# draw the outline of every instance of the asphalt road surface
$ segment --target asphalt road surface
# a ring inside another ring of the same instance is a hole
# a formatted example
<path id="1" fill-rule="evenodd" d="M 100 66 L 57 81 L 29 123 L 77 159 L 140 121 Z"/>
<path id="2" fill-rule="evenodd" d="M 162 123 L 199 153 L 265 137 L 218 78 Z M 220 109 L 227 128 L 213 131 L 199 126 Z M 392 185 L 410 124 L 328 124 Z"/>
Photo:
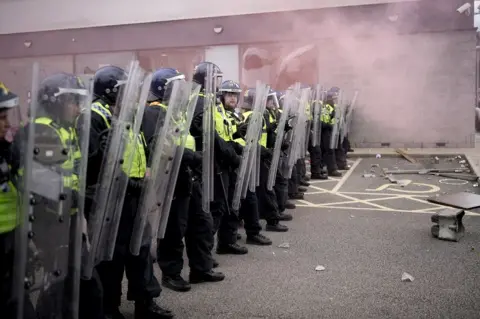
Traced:
<path id="1" fill-rule="evenodd" d="M 263 233 L 274 240 L 274 245 L 265 247 L 249 246 L 249 254 L 242 256 L 214 256 L 220 263 L 219 270 L 227 275 L 226 281 L 219 283 L 194 285 L 190 292 L 179 293 L 164 289 L 158 302 L 174 311 L 177 318 L 185 319 L 230 318 L 312 319 L 325 318 L 339 319 L 406 318 L 418 319 L 423 318 L 480 319 L 480 214 L 470 213 L 464 217 L 466 236 L 458 243 L 447 242 L 432 238 L 430 215 L 444 207 L 426 202 L 427 197 L 460 191 L 478 191 L 471 183 L 464 184 L 434 176 L 402 175 L 395 178 L 411 180 L 407 186 L 385 186 L 389 182 L 378 176 L 382 168 L 412 169 L 414 165 L 402 159 L 388 158 L 377 159 L 365 158 L 354 160 L 352 169 L 342 178 L 313 182 L 305 198 L 293 212 L 294 220 L 287 223 L 291 230 L 286 233 Z M 124 301 L 122 309 L 126 316 L 132 318 L 133 306 L 132 302 Z M 458 166 L 461 159 L 441 159 L 440 165 Z M 414 277 L 413 282 L 401 282 L 404 271 Z M 376 176 L 365 178 L 362 174 L 371 172 L 373 163 Z M 421 161 L 424 166 L 433 165 L 428 158 Z M 324 266 L 324 271 L 315 271 L 316 266 Z M 158 278 L 162 275 L 155 265 Z M 277 247 L 289 243 L 289 248 Z M 188 267 L 184 277 L 188 278 Z"/>

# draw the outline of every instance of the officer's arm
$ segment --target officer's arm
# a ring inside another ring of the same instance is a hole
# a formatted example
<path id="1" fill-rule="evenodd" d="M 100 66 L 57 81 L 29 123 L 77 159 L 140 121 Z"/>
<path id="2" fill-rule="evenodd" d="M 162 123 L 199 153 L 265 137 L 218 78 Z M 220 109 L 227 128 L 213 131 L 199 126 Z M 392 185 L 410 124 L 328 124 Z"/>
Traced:
<path id="1" fill-rule="evenodd" d="M 102 148 L 102 138 L 106 138 L 108 136 L 105 132 L 108 128 L 103 118 L 99 115 L 92 111 L 91 116 L 91 122 L 89 134 L 89 163 L 92 161 L 92 157 L 98 156 L 101 160 L 104 151 Z M 83 123 L 84 120 L 82 116 L 77 121 L 77 135 L 81 141 L 83 134 L 84 130 L 82 129 L 84 124 Z"/>

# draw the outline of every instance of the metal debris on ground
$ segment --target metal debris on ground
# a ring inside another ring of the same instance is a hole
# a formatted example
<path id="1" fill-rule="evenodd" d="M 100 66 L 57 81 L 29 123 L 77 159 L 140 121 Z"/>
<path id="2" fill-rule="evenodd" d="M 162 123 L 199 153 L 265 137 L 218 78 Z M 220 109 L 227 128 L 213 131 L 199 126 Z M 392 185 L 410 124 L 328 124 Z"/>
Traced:
<path id="1" fill-rule="evenodd" d="M 400 170 L 384 170 L 385 175 L 386 174 L 418 174 L 423 175 L 431 173 L 458 173 L 467 172 L 470 170 L 466 168 L 446 168 L 444 169 L 420 169 Z"/>
<path id="2" fill-rule="evenodd" d="M 405 272 L 403 273 L 401 278 L 402 282 L 412 282 L 414 281 L 414 277 L 411 275 Z"/>
<path id="3" fill-rule="evenodd" d="M 407 160 L 408 161 L 415 164 L 416 162 L 417 164 L 417 161 L 405 151 L 400 149 L 395 149 L 396 153 L 397 153 Z"/>
<path id="4" fill-rule="evenodd" d="M 323 271 L 327 268 L 323 267 L 325 266 L 319 265 L 315 267 L 315 270 L 318 271 Z"/>
<path id="5" fill-rule="evenodd" d="M 465 233 L 465 229 L 463 225 L 462 220 L 465 215 L 464 210 L 458 209 L 447 208 L 431 216 L 431 220 L 434 224 L 431 228 L 431 232 L 433 237 L 438 239 L 457 242 L 463 237 Z"/>
<path id="6" fill-rule="evenodd" d="M 278 246 L 280 248 L 290 248 L 290 247 L 289 243 L 283 243 Z"/>
<path id="7" fill-rule="evenodd" d="M 478 180 L 478 176 L 470 174 L 460 173 L 430 173 L 430 175 L 434 175 L 436 176 L 462 180 L 469 181 L 476 181 Z"/>
<path id="8" fill-rule="evenodd" d="M 396 184 L 398 181 L 391 175 L 386 175 L 386 177 L 389 181 L 390 182 Z"/>
<path id="9" fill-rule="evenodd" d="M 474 194 L 467 192 L 458 192 L 460 193 L 451 194 L 435 198 L 436 197 L 428 198 L 427 200 L 433 203 L 456 208 L 461 209 L 465 209 L 467 210 L 480 207 L 480 195 Z"/>

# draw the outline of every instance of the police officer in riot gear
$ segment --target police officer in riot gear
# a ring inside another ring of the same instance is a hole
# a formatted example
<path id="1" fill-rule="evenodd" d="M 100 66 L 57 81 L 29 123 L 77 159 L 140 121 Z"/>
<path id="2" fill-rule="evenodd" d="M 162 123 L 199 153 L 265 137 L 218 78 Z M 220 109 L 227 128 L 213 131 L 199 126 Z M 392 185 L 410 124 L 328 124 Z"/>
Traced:
<path id="1" fill-rule="evenodd" d="M 213 260 L 211 248 L 214 242 L 213 231 L 213 220 L 210 214 L 202 210 L 201 199 L 202 192 L 201 181 L 201 169 L 202 161 L 201 152 L 195 152 L 195 140 L 189 135 L 187 139 L 177 180 L 167 226 L 164 238 L 158 240 L 157 253 L 157 260 L 163 275 L 162 282 L 164 286 L 176 291 L 187 291 L 191 289 L 190 284 L 182 278 L 181 273 L 184 261 L 183 256 L 185 245 L 189 262 L 190 274 L 190 283 L 213 282 L 222 281 L 225 277 L 222 273 L 213 271 Z M 165 115 L 174 81 L 184 81 L 185 76 L 173 68 L 160 68 L 153 75 L 148 102 L 149 106 L 144 113 L 143 130 L 149 145 L 154 141 L 153 131 L 157 121 L 163 119 Z M 185 244 L 182 242 L 185 237 Z"/>
<path id="2" fill-rule="evenodd" d="M 0 81 L 0 185 L 1 189 L 0 196 L 1 197 L 0 214 L 0 311 L 6 319 L 16 319 L 16 309 L 17 301 L 12 293 L 13 289 L 13 280 L 15 236 L 15 231 L 18 226 L 17 222 L 18 218 L 17 214 L 18 208 L 18 171 L 21 165 L 20 150 L 11 144 L 12 140 L 10 134 L 14 123 L 11 123 L 10 115 L 14 112 L 20 115 L 19 110 L 19 99 L 17 95 L 12 92 Z M 25 301 L 23 313 L 25 319 L 32 319 L 36 318 L 32 304 Z"/>
<path id="3" fill-rule="evenodd" d="M 168 310 L 162 308 L 155 303 L 154 299 L 160 295 L 161 289 L 159 284 L 153 273 L 153 260 L 150 253 L 150 240 L 141 247 L 139 255 L 135 256 L 130 253 L 129 244 L 133 228 L 136 211 L 146 170 L 145 146 L 141 138 L 138 139 L 132 166 L 136 169 L 128 172 L 129 180 L 121 218 L 112 261 L 102 261 L 96 268 L 103 284 L 104 294 L 104 310 L 107 318 L 124 318 L 119 309 L 121 301 L 123 275 L 125 270 L 128 281 L 128 288 L 127 299 L 135 301 L 135 319 L 146 318 L 150 319 L 165 318 L 172 318 L 173 314 Z M 127 78 L 127 74 L 123 69 L 113 66 L 106 66 L 96 71 L 94 79 L 94 102 L 92 106 L 90 142 L 90 153 L 93 158 L 89 161 L 87 183 L 90 187 L 95 185 L 101 168 L 102 159 L 108 142 L 108 135 L 112 119 L 119 111 L 116 106 L 120 91 Z"/>
<path id="4" fill-rule="evenodd" d="M 332 149 L 330 144 L 331 142 L 333 127 L 336 121 L 335 116 L 335 105 L 338 99 L 338 88 L 333 88 L 328 91 L 322 109 L 321 122 L 322 120 L 321 146 L 321 150 L 324 162 L 327 167 L 328 172 L 328 176 L 339 177 L 343 174 L 339 172 L 335 155 L 335 151 Z"/>
<path id="5" fill-rule="evenodd" d="M 268 238 L 260 233 L 262 229 L 259 216 L 258 201 L 256 194 L 248 190 L 245 199 L 242 200 L 239 212 L 239 216 L 244 222 L 244 227 L 247 236 L 246 243 L 256 245 L 271 245 L 272 241 Z M 235 113 L 235 109 L 237 106 L 240 94 L 242 91 L 238 83 L 231 81 L 224 81 L 219 89 L 219 97 L 221 102 L 225 108 L 227 116 L 232 124 L 234 142 L 244 146 L 243 136 L 238 130 L 238 126 L 242 124 L 242 115 Z M 231 172 L 231 182 L 229 192 L 230 198 L 233 198 L 233 194 L 235 189 L 236 176 L 236 172 Z M 237 147 L 239 150 L 239 154 L 241 154 L 241 147 Z"/>
<path id="6" fill-rule="evenodd" d="M 284 213 L 282 214 L 278 206 L 278 200 L 275 191 L 271 191 L 267 189 L 268 177 L 271 159 L 273 152 L 267 148 L 268 136 L 269 132 L 274 132 L 275 128 L 271 126 L 268 111 L 264 111 L 262 133 L 260 140 L 261 149 L 260 172 L 260 185 L 257 187 L 256 192 L 259 202 L 259 210 L 262 217 L 267 221 L 266 230 L 276 232 L 284 232 L 288 231 L 288 227 L 279 222 L 292 220 L 292 215 Z M 245 93 L 242 107 L 245 112 L 243 114 L 245 118 L 245 124 L 248 125 L 250 115 L 255 99 L 255 89 L 248 89 Z M 270 91 L 267 100 L 267 107 L 273 107 L 273 96 L 277 94 L 271 90 Z"/>
<path id="7" fill-rule="evenodd" d="M 222 104 L 217 104 L 214 109 L 214 121 L 215 129 L 214 150 L 214 200 L 210 206 L 211 212 L 214 222 L 214 229 L 217 233 L 218 242 L 216 250 L 217 254 L 244 254 L 248 253 L 248 248 L 236 244 L 237 236 L 236 234 L 239 222 L 237 217 L 231 208 L 230 202 L 228 199 L 228 192 L 230 181 L 229 174 L 240 165 L 240 158 L 237 154 L 231 142 L 233 141 L 231 128 L 231 124 L 226 118 L 225 111 Z M 221 85 L 222 73 L 218 66 L 210 62 L 203 62 L 195 67 L 193 81 L 201 85 L 202 89 L 201 93 L 197 101 L 197 105 L 191 127 L 191 133 L 195 140 L 197 145 L 202 145 L 202 134 L 203 130 L 202 126 L 204 105 L 205 81 L 209 65 L 213 65 L 214 75 L 214 82 L 217 88 Z"/>

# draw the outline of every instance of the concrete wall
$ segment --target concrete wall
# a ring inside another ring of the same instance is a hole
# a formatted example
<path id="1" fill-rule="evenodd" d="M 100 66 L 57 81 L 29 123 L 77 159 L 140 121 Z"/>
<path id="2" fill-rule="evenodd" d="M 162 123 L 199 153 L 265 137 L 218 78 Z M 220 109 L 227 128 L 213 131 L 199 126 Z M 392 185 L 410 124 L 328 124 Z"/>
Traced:
<path id="1" fill-rule="evenodd" d="M 417 3 L 341 8 L 213 18 L 113 27 L 93 28 L 8 35 L 0 35 L 0 78 L 26 102 L 30 83 L 30 72 L 32 61 L 39 60 L 43 66 L 45 74 L 57 71 L 89 73 L 104 64 L 110 63 L 124 66 L 132 56 L 136 56 L 144 68 L 153 69 L 163 66 L 175 67 L 189 75 L 194 65 L 208 57 L 224 68 L 228 77 L 239 80 L 244 87 L 250 86 L 258 79 L 267 81 L 279 90 L 296 81 L 340 86 L 349 92 L 360 91 L 353 127 L 352 140 L 357 147 L 432 147 L 444 145 L 448 147 L 472 147 L 474 142 L 475 62 L 475 35 L 472 16 L 460 15 L 454 10 L 465 2 L 461 0 L 424 0 Z M 223 31 L 217 34 L 212 31 L 215 26 L 223 26 Z"/>
<path id="2" fill-rule="evenodd" d="M 249 0 L 233 1 L 211 0 L 196 0 L 192 1 L 184 0 L 176 1 L 140 0 L 34 0 L 0 0 L 0 34 L 6 34 L 94 27 L 160 22 L 180 20 L 262 13 L 349 6 L 397 2 L 420 1 L 418 0 L 271 0 Z"/>

